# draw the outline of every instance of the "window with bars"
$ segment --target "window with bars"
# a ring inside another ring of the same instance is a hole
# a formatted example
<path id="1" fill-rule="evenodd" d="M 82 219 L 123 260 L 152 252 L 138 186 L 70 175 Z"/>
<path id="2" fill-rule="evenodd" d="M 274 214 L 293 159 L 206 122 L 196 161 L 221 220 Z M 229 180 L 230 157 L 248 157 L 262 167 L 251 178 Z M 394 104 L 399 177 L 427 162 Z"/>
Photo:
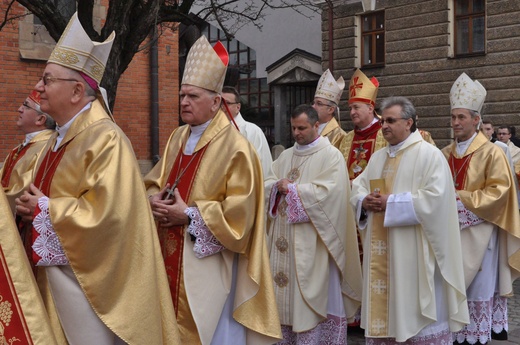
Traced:
<path id="1" fill-rule="evenodd" d="M 379 11 L 361 15 L 361 67 L 380 67 L 385 65 L 385 11 Z"/>
<path id="2" fill-rule="evenodd" d="M 76 11 L 76 1 L 74 0 L 51 0 L 51 2 L 53 2 L 57 8 L 60 14 L 66 18 L 70 18 Z M 34 16 L 34 24 L 42 24 L 42 23 L 38 17 Z"/>
<path id="3" fill-rule="evenodd" d="M 246 120 L 253 122 L 265 130 L 267 126 L 272 126 L 274 118 L 274 112 L 272 104 L 272 93 L 267 82 L 267 78 L 256 78 L 256 54 L 255 50 L 250 48 L 233 38 L 228 39 L 223 31 L 211 25 L 207 25 L 202 31 L 212 45 L 219 41 L 225 46 L 229 54 L 229 68 L 238 68 L 239 72 L 239 78 L 236 87 L 241 96 L 241 113 Z"/>
<path id="4" fill-rule="evenodd" d="M 485 53 L 485 0 L 454 0 L 455 32 L 455 48 L 456 56 L 481 55 Z"/>

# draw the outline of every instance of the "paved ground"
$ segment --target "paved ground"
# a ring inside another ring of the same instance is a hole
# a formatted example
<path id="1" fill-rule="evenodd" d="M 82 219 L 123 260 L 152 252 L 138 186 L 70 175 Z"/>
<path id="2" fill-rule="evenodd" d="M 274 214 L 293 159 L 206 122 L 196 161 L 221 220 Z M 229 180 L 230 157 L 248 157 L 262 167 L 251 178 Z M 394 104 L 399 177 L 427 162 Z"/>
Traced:
<path id="1" fill-rule="evenodd" d="M 496 341 L 494 340 L 489 343 L 491 345 L 513 345 L 511 344 L 520 345 L 520 278 L 514 284 L 514 297 L 509 300 L 508 304 L 509 326 L 509 332 L 508 337 L 510 338 L 506 341 Z M 358 334 L 348 334 L 348 345 L 364 345 L 365 341 L 363 336 Z"/>

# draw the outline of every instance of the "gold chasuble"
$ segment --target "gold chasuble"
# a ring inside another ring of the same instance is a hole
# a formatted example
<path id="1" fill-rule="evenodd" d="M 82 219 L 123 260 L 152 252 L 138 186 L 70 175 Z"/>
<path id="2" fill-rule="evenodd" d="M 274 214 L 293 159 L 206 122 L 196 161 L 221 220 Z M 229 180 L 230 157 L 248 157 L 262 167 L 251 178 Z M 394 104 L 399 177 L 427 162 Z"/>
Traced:
<path id="1" fill-rule="evenodd" d="M 339 149 L 342 140 L 346 137 L 347 133 L 341 128 L 337 120 L 333 117 L 326 125 L 321 133 L 321 136 L 326 137 L 328 138 L 331 144 L 335 147 Z"/>
<path id="2" fill-rule="evenodd" d="M 23 344 L 46 345 L 57 344 L 40 294 L 30 266 L 10 209 L 5 194 L 1 190 L 0 195 L 0 344 Z"/>
<path id="3" fill-rule="evenodd" d="M 180 344 L 178 332 L 162 256 L 155 226 L 137 162 L 129 140 L 104 110 L 102 104 L 96 100 L 73 121 L 55 154 L 41 154 L 35 174 L 42 177 L 34 183 L 48 188 L 50 219 L 76 278 L 92 308 L 102 322 L 128 344 Z M 38 280 L 49 315 L 54 319 L 55 334 L 61 334 L 60 325 L 56 318 L 56 310 L 45 272 L 47 268 L 38 266 Z M 57 132 L 48 143 L 44 152 L 51 150 L 56 140 Z"/>
<path id="4" fill-rule="evenodd" d="M 207 227 L 215 237 L 226 249 L 218 253 L 199 259 L 195 255 L 189 233 L 182 227 L 178 235 L 184 236 L 181 240 L 169 241 L 162 240 L 163 248 L 170 249 L 169 255 L 180 253 L 177 271 L 181 271 L 180 275 L 167 267 L 170 279 L 180 276 L 181 282 L 169 282 L 172 289 L 178 287 L 180 291 L 170 291 L 179 304 L 177 318 L 181 324 L 192 316 L 198 332 L 196 341 L 206 345 L 211 343 L 225 303 L 231 289 L 233 261 L 238 255 L 238 267 L 236 279 L 236 290 L 232 317 L 246 328 L 247 344 L 272 344 L 282 337 L 269 267 L 269 260 L 265 244 L 263 176 L 260 163 L 253 147 L 231 124 L 224 113 L 219 110 L 202 135 L 195 148 L 192 156 L 198 156 L 191 165 L 196 165 L 196 171 L 186 173 L 179 181 L 180 191 L 184 189 L 188 206 L 197 207 Z M 148 194 L 156 193 L 176 177 L 174 163 L 179 160 L 190 134 L 190 126 L 178 127 L 171 135 L 162 158 L 144 179 Z M 181 332 L 190 332 L 181 335 L 181 341 L 187 344 L 192 338 L 191 328 L 185 329 L 181 328 Z M 183 165 L 191 157 L 185 156 L 182 160 Z"/>
<path id="5" fill-rule="evenodd" d="M 350 181 L 351 180 L 360 175 L 367 165 L 370 158 L 374 152 L 386 146 L 387 143 L 382 135 L 381 124 L 378 122 L 373 124 L 368 128 L 364 130 L 360 130 L 356 129 L 347 133 L 347 135 L 342 141 L 338 149 L 343 153 L 347 166 Z"/>
<path id="6" fill-rule="evenodd" d="M 22 148 L 19 146 L 13 150 L 8 156 L 5 161 L 1 171 L 2 185 L 8 199 L 10 206 L 14 214 L 14 200 L 22 194 L 28 187 L 33 180 L 33 170 L 37 160 L 50 137 L 55 132 L 52 130 L 44 130 L 32 138 L 29 143 Z"/>
<path id="7" fill-rule="evenodd" d="M 488 140 L 483 133 L 479 131 L 463 155 L 458 155 L 456 151 L 456 141 L 442 150 L 448 161 L 457 193 L 465 207 L 479 217 L 499 228 L 499 278 L 499 292 L 501 296 L 510 296 L 512 292 L 512 282 L 520 276 L 520 220 L 514 177 L 506 157 L 502 149 Z M 464 249 L 469 259 L 464 261 L 465 267 L 466 283 L 467 287 L 480 269 L 479 265 L 471 265 L 475 258 L 484 256 L 493 229 L 481 230 L 477 233 L 472 226 L 462 231 Z"/>
<path id="8" fill-rule="evenodd" d="M 352 183 L 352 194 L 351 203 L 356 209 L 363 198 L 377 187 L 381 189 L 381 193 L 396 194 L 410 193 L 414 212 L 419 223 L 398 225 L 385 228 L 383 222 L 388 216 L 398 220 L 400 215 L 368 212 L 366 228 L 359 230 L 364 232 L 363 293 L 361 323 L 367 337 L 382 338 L 393 338 L 400 343 L 412 338 L 427 326 L 438 320 L 437 302 L 447 316 L 451 332 L 457 331 L 470 321 L 465 291 L 457 209 L 454 190 L 448 165 L 442 154 L 438 149 L 424 141 L 417 130 L 405 140 L 392 159 L 389 147 L 374 152 L 367 167 Z M 440 301 L 436 301 L 435 284 L 443 285 L 444 297 Z M 384 187 L 375 184 L 384 178 Z"/>

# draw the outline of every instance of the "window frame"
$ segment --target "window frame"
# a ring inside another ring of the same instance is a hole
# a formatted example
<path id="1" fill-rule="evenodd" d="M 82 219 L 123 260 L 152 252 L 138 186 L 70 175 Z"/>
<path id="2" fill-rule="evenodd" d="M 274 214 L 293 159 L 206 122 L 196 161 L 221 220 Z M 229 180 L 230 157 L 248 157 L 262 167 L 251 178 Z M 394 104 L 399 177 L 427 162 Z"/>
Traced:
<path id="1" fill-rule="evenodd" d="M 459 57 L 480 56 L 486 54 L 487 40 L 487 35 L 486 4 L 487 6 L 486 0 L 481 0 L 483 2 L 482 11 L 474 12 L 473 9 L 474 2 L 479 0 L 468 0 L 467 3 L 468 4 L 467 13 L 461 14 L 457 14 L 457 3 L 461 0 L 453 0 L 453 14 L 454 36 L 454 56 Z M 484 23 L 483 32 L 483 43 L 482 41 L 483 51 L 473 51 L 473 44 L 474 32 L 473 23 L 476 18 L 482 18 Z M 459 43 L 458 39 L 459 35 L 459 22 L 462 20 L 468 20 L 468 50 L 465 52 L 459 52 Z"/>
<path id="2" fill-rule="evenodd" d="M 385 22 L 386 18 L 385 14 L 385 10 L 378 10 L 364 13 L 359 16 L 360 20 L 360 68 L 371 68 L 384 67 L 386 64 L 386 34 L 385 29 L 386 25 Z M 365 63 L 365 37 L 370 37 L 371 52 L 370 60 L 377 62 L 371 63 Z M 383 44 L 382 45 L 382 52 L 378 51 L 377 35 L 382 35 Z M 370 20 L 370 29 L 366 30 L 364 28 L 364 22 L 366 17 Z M 378 20 L 378 15 L 382 15 L 382 28 L 377 28 Z M 377 60 L 378 55 L 382 55 L 382 61 Z"/>

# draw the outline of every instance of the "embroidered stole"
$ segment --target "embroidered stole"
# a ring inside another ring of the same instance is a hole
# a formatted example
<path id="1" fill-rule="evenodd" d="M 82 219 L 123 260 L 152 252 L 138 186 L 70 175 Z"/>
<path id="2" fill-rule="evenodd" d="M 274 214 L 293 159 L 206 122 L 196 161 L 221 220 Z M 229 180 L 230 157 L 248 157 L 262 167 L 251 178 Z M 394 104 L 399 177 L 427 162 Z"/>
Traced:
<path id="1" fill-rule="evenodd" d="M 10 178 L 15 165 L 25 154 L 32 143 L 29 143 L 23 147 L 20 145 L 13 149 L 7 158 L 4 165 L 2 177 L 1 182 L 3 188 L 7 188 L 9 184 Z"/>
<path id="2" fill-rule="evenodd" d="M 36 174 L 34 185 L 45 195 L 50 198 L 50 188 L 54 174 L 66 150 L 66 147 L 70 141 L 63 145 L 56 151 L 52 151 L 52 145 L 49 149 L 44 158 Z M 32 245 L 39 235 L 39 234 L 32 225 L 32 240 L 27 242 L 31 243 L 30 249 L 26 247 L 27 251 L 31 253 L 32 259 L 32 263 L 35 264 L 42 258 L 32 250 Z M 40 212 L 38 205 L 35 211 L 36 214 Z"/>
<path id="3" fill-rule="evenodd" d="M 463 190 L 466 182 L 468 168 L 473 154 L 460 158 L 456 158 L 450 153 L 449 161 L 450 171 L 451 169 L 454 185 L 456 190 Z"/>
<path id="4" fill-rule="evenodd" d="M 366 167 L 371 156 L 375 150 L 376 140 L 378 132 L 381 127 L 380 122 L 374 124 L 370 127 L 362 131 L 360 130 L 354 130 L 354 136 L 349 151 L 349 155 L 347 163 L 347 167 L 349 175 L 349 179 L 352 180 L 361 174 L 361 173 Z"/>
<path id="5" fill-rule="evenodd" d="M 0 246 L 0 263 L 1 267 L 0 276 L 0 305 L 2 312 L 2 319 L 3 323 L 0 323 L 0 333 L 6 344 L 11 344 L 17 342 L 25 344 L 33 344 L 33 343 L 24 314 L 21 307 L 8 264 L 1 245 Z M 19 275 L 22 268 L 14 266 L 13 275 Z M 24 265 L 24 262 L 18 262 L 19 265 Z"/>
<path id="6" fill-rule="evenodd" d="M 185 225 L 174 226 L 170 228 L 163 228 L 158 224 L 159 237 L 169 283 L 172 298 L 178 322 L 179 328 L 183 341 L 190 339 L 193 343 L 200 342 L 197 329 L 190 310 L 185 289 L 183 278 L 183 256 Z M 183 147 L 180 149 L 169 175 L 167 182 L 173 187 L 177 178 L 181 177 L 177 185 L 178 190 L 183 200 L 188 201 L 198 168 L 205 151 L 208 145 L 194 153 L 198 156 L 186 155 L 183 152 Z"/>
<path id="7" fill-rule="evenodd" d="M 384 212 L 378 212 L 372 214 L 372 229 L 370 241 L 371 259 L 369 263 L 368 288 L 369 297 L 367 336 L 372 337 L 388 337 L 388 324 L 389 320 L 388 311 L 388 298 L 390 278 L 389 266 L 388 239 L 388 228 L 384 228 Z M 392 190 L 395 175 L 399 166 L 402 154 L 398 153 L 396 157 L 387 157 L 382 174 L 381 179 L 371 181 L 371 193 L 376 187 L 380 189 L 380 194 L 389 194 Z"/>

